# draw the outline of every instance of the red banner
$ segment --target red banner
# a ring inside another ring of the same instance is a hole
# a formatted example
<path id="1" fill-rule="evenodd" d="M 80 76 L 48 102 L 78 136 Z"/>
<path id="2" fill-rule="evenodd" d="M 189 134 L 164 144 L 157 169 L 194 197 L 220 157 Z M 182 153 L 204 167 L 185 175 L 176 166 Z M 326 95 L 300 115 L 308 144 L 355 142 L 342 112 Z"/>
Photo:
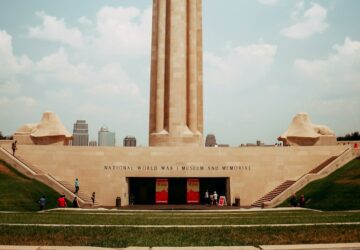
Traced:
<path id="1" fill-rule="evenodd" d="M 168 202 L 168 179 L 156 179 L 156 203 L 159 204 L 167 204 Z"/>
<path id="2" fill-rule="evenodd" d="M 187 203 L 199 203 L 200 199 L 199 192 L 199 179 L 187 179 Z"/>

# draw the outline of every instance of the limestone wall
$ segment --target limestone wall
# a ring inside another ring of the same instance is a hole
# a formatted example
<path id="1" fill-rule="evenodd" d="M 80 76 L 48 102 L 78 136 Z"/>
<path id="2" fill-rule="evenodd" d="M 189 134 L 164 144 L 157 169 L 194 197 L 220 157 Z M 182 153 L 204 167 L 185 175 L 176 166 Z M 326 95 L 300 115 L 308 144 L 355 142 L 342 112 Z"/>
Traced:
<path id="1" fill-rule="evenodd" d="M 128 186 L 127 177 L 228 177 L 230 181 L 230 196 L 227 201 L 234 202 L 236 196 L 241 198 L 241 205 L 249 205 L 266 193 L 286 180 L 296 180 L 330 157 L 339 154 L 345 150 L 346 146 L 291 147 L 253 147 L 231 148 L 183 148 L 179 147 L 167 148 L 154 147 L 146 148 L 108 147 L 88 147 L 40 146 L 22 145 L 18 147 L 17 154 L 31 164 L 61 181 L 73 182 L 77 176 L 80 181 L 80 187 L 90 193 L 95 191 L 97 200 L 101 205 L 114 206 L 116 197 L 121 196 L 123 205 L 128 204 Z"/>

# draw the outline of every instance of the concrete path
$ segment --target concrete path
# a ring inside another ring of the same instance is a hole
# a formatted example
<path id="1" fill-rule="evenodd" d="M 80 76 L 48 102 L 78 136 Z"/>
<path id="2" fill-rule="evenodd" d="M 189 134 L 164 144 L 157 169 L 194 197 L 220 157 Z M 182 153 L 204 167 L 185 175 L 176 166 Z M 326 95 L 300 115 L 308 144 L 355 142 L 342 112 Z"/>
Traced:
<path id="1" fill-rule="evenodd" d="M 338 244 L 320 244 L 298 245 L 262 245 L 257 247 L 249 246 L 233 246 L 229 247 L 223 246 L 201 247 L 139 247 L 117 248 L 109 248 L 91 247 L 73 246 L 75 247 L 59 246 L 7 246 L 9 245 L 1 246 L 0 244 L 0 250 L 360 250 L 360 243 L 340 243 Z"/>
<path id="2" fill-rule="evenodd" d="M 134 228 L 223 228 L 227 227 L 234 228 L 240 228 L 263 227 L 291 227 L 314 226 L 319 226 L 342 225 L 360 225 L 360 222 L 337 222 L 333 223 L 310 223 L 288 224 L 258 224 L 250 225 L 246 224 L 242 225 L 106 225 L 72 224 L 35 224 L 23 223 L 25 224 L 19 223 L 0 223 L 0 226 L 16 226 L 25 227 L 29 226 L 46 227 L 87 227 L 92 228 L 90 227 L 95 227 L 112 228 L 110 227 L 119 228 L 129 228 L 127 227 Z"/>

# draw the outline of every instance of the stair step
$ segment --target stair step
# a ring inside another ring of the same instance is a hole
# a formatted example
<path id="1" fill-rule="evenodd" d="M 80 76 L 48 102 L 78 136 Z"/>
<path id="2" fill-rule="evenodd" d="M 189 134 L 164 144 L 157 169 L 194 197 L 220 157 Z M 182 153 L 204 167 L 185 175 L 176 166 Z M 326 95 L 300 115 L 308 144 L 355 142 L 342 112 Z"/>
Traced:
<path id="1" fill-rule="evenodd" d="M 309 173 L 314 174 L 315 174 L 319 172 L 328 165 L 336 159 L 339 157 L 337 156 L 333 156 L 323 162 L 319 165 L 309 172 Z"/>
<path id="2" fill-rule="evenodd" d="M 251 206 L 257 207 L 261 207 L 263 202 L 267 202 L 272 200 L 276 197 L 283 192 L 292 185 L 292 184 L 296 182 L 294 181 L 287 180 L 275 188 L 253 203 Z"/>

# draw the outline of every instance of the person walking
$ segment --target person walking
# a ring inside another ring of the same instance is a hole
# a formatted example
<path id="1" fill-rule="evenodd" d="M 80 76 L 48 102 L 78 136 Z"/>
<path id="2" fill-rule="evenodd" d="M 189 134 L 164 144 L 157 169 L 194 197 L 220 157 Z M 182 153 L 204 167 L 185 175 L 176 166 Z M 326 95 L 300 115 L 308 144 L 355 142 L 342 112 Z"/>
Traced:
<path id="1" fill-rule="evenodd" d="M 218 205 L 218 195 L 216 191 L 214 191 L 213 197 L 213 201 L 215 205 Z"/>
<path id="2" fill-rule="evenodd" d="M 290 199 L 290 203 L 292 207 L 297 207 L 298 205 L 298 201 L 295 194 L 293 194 Z"/>
<path id="3" fill-rule="evenodd" d="M 209 204 L 209 193 L 207 189 L 204 194 L 204 204 L 207 205 Z"/>
<path id="4" fill-rule="evenodd" d="M 38 203 L 39 205 L 39 209 L 42 210 L 43 210 L 46 204 L 46 201 L 45 196 L 43 196 L 39 199 Z"/>
<path id="5" fill-rule="evenodd" d="M 12 148 L 13 156 L 15 156 L 15 152 L 17 149 L 17 140 L 15 140 L 12 144 Z"/>
<path id="6" fill-rule="evenodd" d="M 300 207 L 304 207 L 305 205 L 305 199 L 304 195 L 301 195 L 299 201 L 299 205 Z"/>
<path id="7" fill-rule="evenodd" d="M 79 181 L 77 177 L 75 180 L 75 192 L 73 193 L 77 194 L 79 190 Z"/>
<path id="8" fill-rule="evenodd" d="M 92 206 L 94 206 L 95 200 L 95 192 L 93 192 L 91 198 L 92 202 Z"/>
<path id="9" fill-rule="evenodd" d="M 67 207 L 66 198 L 65 200 L 65 195 L 62 195 L 58 198 L 57 203 L 57 204 L 59 208 L 63 208 Z"/>
<path id="10" fill-rule="evenodd" d="M 77 198 L 76 195 L 72 203 L 73 208 L 79 208 L 79 206 L 80 208 L 79 203 Z"/>

